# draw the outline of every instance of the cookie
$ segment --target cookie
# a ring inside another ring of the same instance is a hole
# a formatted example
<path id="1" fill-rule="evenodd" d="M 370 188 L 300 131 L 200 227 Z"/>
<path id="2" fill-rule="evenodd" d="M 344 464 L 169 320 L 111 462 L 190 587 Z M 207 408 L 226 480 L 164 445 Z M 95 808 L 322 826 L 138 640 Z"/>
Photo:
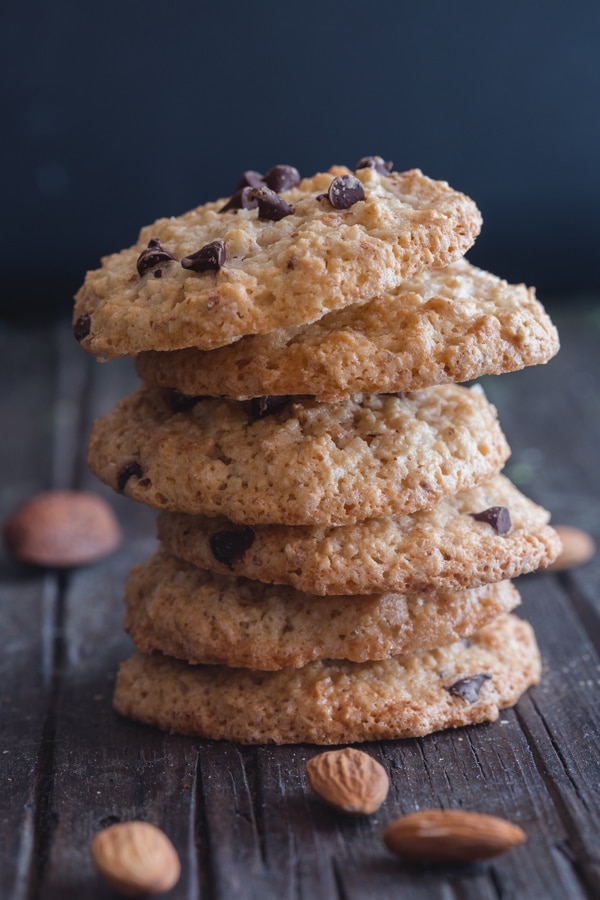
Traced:
<path id="1" fill-rule="evenodd" d="M 268 670 L 301 665 L 324 658 L 346 659 L 358 662 L 387 658 L 396 654 L 445 645 L 470 634 L 519 604 L 519 595 L 508 580 L 467 591 L 404 595 L 397 593 L 370 595 L 320 597 L 285 586 L 267 585 L 240 577 L 214 574 L 178 560 L 161 550 L 133 569 L 126 586 L 125 599 L 126 610 L 125 627 L 139 650 L 148 653 L 155 650 L 191 662 Z"/>
<path id="2" fill-rule="evenodd" d="M 158 536 L 168 552 L 201 568 L 225 574 L 232 573 L 263 582 L 290 585 L 299 590 L 321 595 L 373 593 L 391 591 L 406 593 L 463 589 L 528 573 L 553 561 L 560 551 L 560 540 L 548 523 L 550 513 L 527 498 L 501 474 L 486 483 L 442 500 L 436 507 L 395 518 L 373 519 L 339 527 L 266 525 L 253 527 L 235 525 L 222 517 L 212 518 L 165 512 L 158 518 Z M 489 522 L 475 520 L 472 514 L 499 507 L 509 509 L 510 529 L 500 534 Z"/>
<path id="3" fill-rule="evenodd" d="M 75 299 L 74 332 L 84 349 L 106 358 L 133 355 L 146 350 L 172 350 L 193 346 L 206 350 L 232 343 L 243 335 L 267 333 L 276 329 L 315 321 L 332 310 L 361 303 L 427 267 L 444 266 L 461 257 L 473 243 L 481 227 L 481 215 L 472 200 L 442 182 L 430 180 L 418 170 L 382 174 L 375 168 L 361 168 L 352 176 L 347 168 L 339 167 L 303 180 L 280 195 L 263 192 L 263 200 L 250 198 L 258 208 L 223 209 L 227 201 L 210 202 L 176 218 L 164 218 L 143 229 L 135 246 L 104 258 L 100 269 L 89 272 Z M 358 187 L 354 195 L 340 199 L 352 201 L 346 209 L 332 204 L 331 190 L 341 179 Z"/>
<path id="4" fill-rule="evenodd" d="M 540 679 L 540 657 L 530 625 L 510 614 L 501 616 L 466 641 L 460 641 L 442 649 L 418 652 L 376 662 L 358 663 L 328 660 L 312 662 L 301 668 L 287 668 L 270 673 L 219 666 L 192 666 L 165 656 L 136 654 L 120 666 L 115 689 L 114 707 L 121 714 L 170 732 L 248 743 L 300 743 L 333 744 L 423 736 L 437 730 L 497 719 L 500 709 L 511 706 L 528 687 Z"/>
<path id="5" fill-rule="evenodd" d="M 209 398 L 201 399 L 178 412 L 183 398 L 158 388 L 139 388 L 93 424 L 87 461 L 94 473 L 113 488 L 151 507 L 212 516 L 221 515 L 241 523 L 342 524 L 380 516 L 398 515 L 433 506 L 445 497 L 488 479 L 498 472 L 510 453 L 493 408 L 480 390 L 448 385 L 406 395 L 359 395 L 339 404 L 325 404 L 297 397 L 278 405 L 245 403 Z"/>
<path id="6" fill-rule="evenodd" d="M 173 352 L 150 352 L 141 354 L 136 363 L 139 375 L 148 383 L 176 389 L 190 395 L 209 394 L 238 399 L 267 395 L 308 394 L 324 401 L 336 401 L 352 393 L 413 391 L 437 384 L 471 380 L 485 374 L 499 374 L 548 361 L 559 349 L 558 333 L 531 289 L 508 283 L 461 260 L 443 269 L 429 269 L 363 305 L 334 311 L 313 324 L 275 331 L 269 334 L 244 337 L 235 344 L 208 352 L 190 348 Z"/>

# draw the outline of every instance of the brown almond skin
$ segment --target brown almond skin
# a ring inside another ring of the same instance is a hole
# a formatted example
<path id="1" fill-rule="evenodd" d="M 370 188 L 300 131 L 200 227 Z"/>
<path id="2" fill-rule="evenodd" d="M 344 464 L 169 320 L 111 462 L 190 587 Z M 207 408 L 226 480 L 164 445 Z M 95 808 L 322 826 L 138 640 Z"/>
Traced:
<path id="1" fill-rule="evenodd" d="M 389 778 L 384 768 L 374 759 L 364 752 L 353 748 L 346 748 L 342 750 L 325 751 L 309 760 L 306 767 L 308 779 L 314 791 L 328 803 L 341 811 L 352 814 L 370 814 L 379 808 L 386 799 L 389 788 Z"/>
<path id="2" fill-rule="evenodd" d="M 397 855 L 408 861 L 423 863 L 468 863 L 495 857 L 524 842 L 527 838 L 522 829 L 503 819 L 488 815 L 461 810 L 430 809 L 415 812 L 394 820 L 384 833 L 383 839 L 388 848 Z"/>
<path id="3" fill-rule="evenodd" d="M 126 896 L 133 897 L 162 893 L 174 887 L 180 876 L 180 862 L 176 851 L 168 837 L 157 827 L 146 822 L 135 821 L 112 825 L 96 834 L 92 842 L 91 850 L 94 863 L 98 871 L 111 886 Z"/>
<path id="4" fill-rule="evenodd" d="M 121 542 L 121 529 L 111 506 L 96 493 L 71 490 L 53 490 L 38 494 L 15 511 L 6 521 L 3 528 L 4 541 L 10 553 L 20 561 L 46 567 L 69 567 L 87 564 L 96 561 L 114 551 Z"/>
<path id="5" fill-rule="evenodd" d="M 595 555 L 596 547 L 594 540 L 591 535 L 584 531 L 575 527 L 567 525 L 554 525 L 554 529 L 560 537 L 562 544 L 562 550 L 556 559 L 547 567 L 547 571 L 557 572 L 566 570 L 588 562 Z"/>

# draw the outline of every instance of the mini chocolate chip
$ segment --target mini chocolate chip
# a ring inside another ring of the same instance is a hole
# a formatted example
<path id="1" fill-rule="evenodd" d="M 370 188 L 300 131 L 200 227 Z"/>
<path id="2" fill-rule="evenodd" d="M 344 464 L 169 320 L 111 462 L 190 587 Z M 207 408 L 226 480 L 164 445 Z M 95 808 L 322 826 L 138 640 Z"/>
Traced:
<path id="1" fill-rule="evenodd" d="M 255 209 L 258 205 L 258 201 L 249 197 L 249 193 L 253 188 L 249 186 L 245 186 L 234 193 L 230 199 L 218 212 L 221 213 L 238 209 Z"/>
<path id="2" fill-rule="evenodd" d="M 328 199 L 332 206 L 337 209 L 347 209 L 359 201 L 364 200 L 365 194 L 362 183 L 353 175 L 344 175 L 335 177 L 330 185 L 328 192 Z"/>
<path id="3" fill-rule="evenodd" d="M 265 186 L 254 188 L 250 191 L 250 197 L 258 201 L 259 218 L 267 220 L 278 221 L 294 212 L 294 207 L 286 203 L 276 192 Z"/>
<path id="4" fill-rule="evenodd" d="M 276 165 L 267 172 L 264 177 L 264 181 L 268 187 L 278 193 L 285 191 L 296 185 L 300 182 L 300 175 L 298 171 L 295 167 L 286 165 Z"/>
<path id="5" fill-rule="evenodd" d="M 88 313 L 84 313 L 78 318 L 73 327 L 74 336 L 78 342 L 80 342 L 89 335 L 91 328 L 91 319 Z"/>
<path id="6" fill-rule="evenodd" d="M 234 561 L 240 558 L 244 553 L 253 543 L 255 539 L 255 532 L 253 528 L 249 526 L 242 526 L 233 530 L 225 530 L 217 532 L 210 536 L 209 543 L 214 556 L 218 561 L 231 569 Z"/>
<path id="7" fill-rule="evenodd" d="M 355 166 L 355 171 L 364 168 L 374 168 L 380 175 L 388 175 L 391 171 L 393 167 L 393 163 L 390 161 L 384 161 L 382 157 L 378 156 L 368 156 L 360 159 Z"/>
<path id="8" fill-rule="evenodd" d="M 137 271 L 141 277 L 149 270 L 161 264 L 167 263 L 174 260 L 174 256 L 165 249 L 158 238 L 152 238 L 149 242 L 147 247 L 139 256 L 137 262 Z"/>
<path id="9" fill-rule="evenodd" d="M 479 698 L 480 691 L 483 683 L 491 678 L 491 676 L 483 673 L 463 678 L 458 680 L 451 685 L 443 687 L 452 695 L 459 697 L 469 704 L 475 703 Z"/>
<path id="10" fill-rule="evenodd" d="M 243 189 L 245 187 L 259 187 L 265 183 L 265 179 L 262 174 L 254 170 L 247 170 L 241 176 L 236 188 L 236 191 Z"/>
<path id="11" fill-rule="evenodd" d="M 122 493 L 128 481 L 131 477 L 142 478 L 143 473 L 141 465 L 138 461 L 133 461 L 128 463 L 122 467 L 118 474 L 117 483 L 118 491 Z"/>
<path id="12" fill-rule="evenodd" d="M 485 522 L 491 525 L 499 535 L 507 534 L 511 528 L 511 522 L 509 510 L 505 507 L 501 506 L 494 506 L 478 513 L 469 513 L 475 520 Z"/>
<path id="13" fill-rule="evenodd" d="M 282 395 L 280 396 L 267 396 L 252 398 L 251 403 L 251 413 L 254 418 L 259 419 L 276 413 L 289 403 L 293 399 L 291 395 Z"/>
<path id="14" fill-rule="evenodd" d="M 185 257 L 180 261 L 183 268 L 193 270 L 194 272 L 201 273 L 208 271 L 217 271 L 223 266 L 226 256 L 225 243 L 221 240 L 216 240 L 204 246 L 199 250 L 192 254 Z"/>
<path id="15" fill-rule="evenodd" d="M 177 413 L 186 411 L 194 407 L 204 397 L 189 395 L 175 390 L 169 391 L 168 400 L 169 406 L 173 412 Z"/>
<path id="16" fill-rule="evenodd" d="M 328 199 L 328 194 L 326 193 L 321 193 L 317 195 L 315 199 L 318 201 L 322 201 Z"/>

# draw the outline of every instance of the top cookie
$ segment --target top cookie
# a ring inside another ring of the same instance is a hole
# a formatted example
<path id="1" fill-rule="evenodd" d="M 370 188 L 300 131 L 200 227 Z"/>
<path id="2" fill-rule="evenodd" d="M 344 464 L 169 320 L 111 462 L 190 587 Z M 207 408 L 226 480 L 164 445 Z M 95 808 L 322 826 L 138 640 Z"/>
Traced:
<path id="1" fill-rule="evenodd" d="M 208 203 L 177 218 L 164 218 L 143 229 L 135 246 L 104 258 L 100 269 L 90 272 L 76 297 L 73 331 L 85 350 L 107 358 L 133 355 L 146 350 L 171 350 L 193 346 L 206 350 L 228 344 L 244 336 L 315 321 L 332 310 L 366 301 L 426 267 L 442 267 L 461 257 L 474 242 L 481 226 L 481 215 L 472 200 L 442 182 L 430 180 L 418 170 L 383 175 L 377 168 L 358 168 L 354 176 L 345 167 L 335 167 L 276 194 L 264 186 L 258 208 L 223 210 L 226 200 Z M 331 193 L 340 178 L 356 192 L 342 191 L 341 198 Z M 333 203 L 352 201 L 348 208 L 336 208 Z"/>
<path id="2" fill-rule="evenodd" d="M 353 393 L 412 391 L 443 383 L 472 380 L 486 374 L 498 374 L 546 362 L 559 350 L 558 333 L 531 288 L 506 282 L 461 260 L 443 269 L 427 269 L 394 289 L 361 305 L 334 311 L 313 324 L 278 330 L 267 335 L 248 336 L 229 346 L 206 352 L 190 348 L 169 353 L 153 352 L 141 354 L 136 362 L 139 375 L 150 384 L 174 388 L 189 395 L 210 394 L 241 400 L 262 395 L 308 394 L 328 403 Z"/>

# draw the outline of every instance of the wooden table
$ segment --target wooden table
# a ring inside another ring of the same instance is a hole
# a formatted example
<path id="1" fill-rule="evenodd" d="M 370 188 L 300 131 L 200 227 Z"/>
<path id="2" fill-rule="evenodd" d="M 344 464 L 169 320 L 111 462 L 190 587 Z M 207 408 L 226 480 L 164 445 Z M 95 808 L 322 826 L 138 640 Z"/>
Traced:
<path id="1" fill-rule="evenodd" d="M 94 872 L 88 849 L 93 834 L 108 823 L 140 817 L 160 825 L 174 841 L 183 862 L 181 881 L 169 896 L 176 898 L 351 900 L 395 898 L 478 898 L 579 898 L 600 896 L 600 558 L 568 574 L 527 576 L 518 582 L 524 601 L 521 614 L 535 625 L 544 660 L 543 681 L 494 724 L 436 734 L 423 739 L 364 745 L 387 768 L 393 782 L 388 800 L 374 816 L 351 819 L 328 809 L 306 786 L 305 761 L 318 750 L 312 746 L 250 747 L 170 736 L 119 718 L 111 710 L 112 684 L 118 661 L 130 654 L 130 642 L 121 629 L 123 586 L 129 566 L 149 554 L 154 546 L 154 513 L 101 487 L 85 469 L 84 446 L 92 418 L 109 408 L 137 382 L 129 361 L 98 365 L 76 346 L 66 321 L 50 326 L 1 326 L 2 432 L 0 456 L 2 518 L 35 492 L 52 487 L 88 488 L 111 499 L 127 535 L 122 550 L 101 563 L 63 573 L 22 567 L 3 554 L 0 564 L 1 679 L 0 897 L 20 900 L 109 898 L 115 895 Z M 565 302 L 552 311 L 563 338 L 561 354 L 547 366 L 484 380 L 514 452 L 506 470 L 526 493 L 552 510 L 554 522 L 575 524 L 600 537 L 600 300 Z M 529 842 L 492 862 L 466 868 L 414 869 L 393 858 L 381 841 L 382 830 L 397 815 L 420 808 L 443 806 L 477 810 L 503 816 L 525 828 Z"/>

